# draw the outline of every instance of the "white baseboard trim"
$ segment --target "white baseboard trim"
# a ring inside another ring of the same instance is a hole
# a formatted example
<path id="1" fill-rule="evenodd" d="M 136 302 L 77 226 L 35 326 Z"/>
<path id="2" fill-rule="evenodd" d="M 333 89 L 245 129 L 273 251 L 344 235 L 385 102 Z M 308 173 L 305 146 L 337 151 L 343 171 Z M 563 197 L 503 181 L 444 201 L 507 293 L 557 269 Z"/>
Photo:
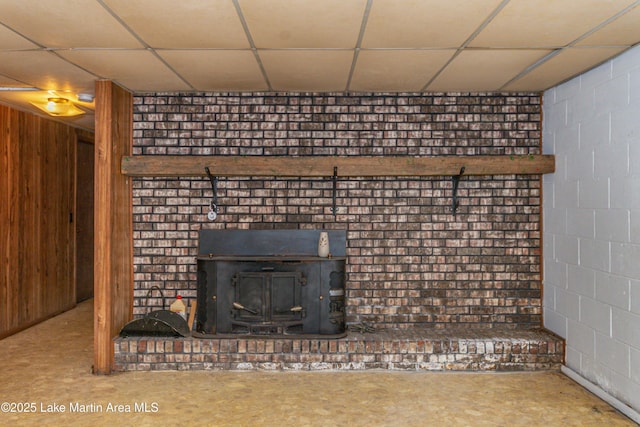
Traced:
<path id="1" fill-rule="evenodd" d="M 584 378 L 576 372 L 565 366 L 561 366 L 561 372 L 601 399 L 605 401 L 635 422 L 640 424 L 640 413 L 611 395 L 598 386 Z"/>

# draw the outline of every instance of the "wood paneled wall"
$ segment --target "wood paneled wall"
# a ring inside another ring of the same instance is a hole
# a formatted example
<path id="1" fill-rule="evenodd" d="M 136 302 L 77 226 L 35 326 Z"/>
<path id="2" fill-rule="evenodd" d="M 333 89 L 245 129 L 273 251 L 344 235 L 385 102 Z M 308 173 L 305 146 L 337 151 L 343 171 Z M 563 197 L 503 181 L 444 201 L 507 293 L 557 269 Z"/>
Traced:
<path id="1" fill-rule="evenodd" d="M 95 189 L 95 204 L 94 301 L 94 374 L 107 374 L 111 372 L 113 361 L 113 338 L 132 317 L 133 305 L 133 248 L 132 211 L 132 186 L 130 178 L 120 173 L 121 158 L 132 154 L 133 98 L 130 93 L 109 81 L 97 81 L 96 88 Z"/>
<path id="2" fill-rule="evenodd" d="M 0 338 L 4 337 L 70 308 L 75 305 L 74 255 L 74 225 L 72 221 L 75 200 L 74 175 L 76 140 L 76 130 L 72 127 L 0 105 Z"/>

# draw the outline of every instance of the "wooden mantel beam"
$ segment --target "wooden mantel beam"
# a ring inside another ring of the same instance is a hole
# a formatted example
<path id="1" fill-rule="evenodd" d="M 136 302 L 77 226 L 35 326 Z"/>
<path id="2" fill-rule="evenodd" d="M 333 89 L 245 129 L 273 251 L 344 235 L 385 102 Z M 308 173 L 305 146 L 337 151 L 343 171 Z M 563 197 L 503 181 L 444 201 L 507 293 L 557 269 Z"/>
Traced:
<path id="1" fill-rule="evenodd" d="M 502 156 L 450 156 L 428 157 L 394 156 L 303 156 L 299 157 L 287 156 L 126 156 L 122 158 L 121 171 L 125 176 L 184 177 L 206 176 L 205 167 L 208 167 L 213 175 L 224 177 L 328 177 L 334 175 L 334 167 L 337 167 L 337 175 L 341 177 L 423 176 L 446 176 L 459 175 L 461 168 L 465 168 L 464 175 L 485 175 L 540 174 L 553 173 L 555 169 L 555 157 L 551 155 L 506 155 Z"/>

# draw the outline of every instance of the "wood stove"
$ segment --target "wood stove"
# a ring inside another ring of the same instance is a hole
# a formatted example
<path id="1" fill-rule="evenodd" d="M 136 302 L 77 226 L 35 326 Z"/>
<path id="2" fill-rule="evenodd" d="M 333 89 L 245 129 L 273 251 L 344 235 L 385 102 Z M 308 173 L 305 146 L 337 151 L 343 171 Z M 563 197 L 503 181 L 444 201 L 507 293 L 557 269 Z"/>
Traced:
<path id="1" fill-rule="evenodd" d="M 345 335 L 345 291 L 346 233 L 342 230 L 328 231 L 331 253 L 327 258 L 317 256 L 317 246 L 320 234 L 319 230 L 201 230 L 199 238 L 197 312 L 195 334 L 203 336 L 231 334 L 236 335 L 316 335 L 324 337 L 339 337 Z"/>

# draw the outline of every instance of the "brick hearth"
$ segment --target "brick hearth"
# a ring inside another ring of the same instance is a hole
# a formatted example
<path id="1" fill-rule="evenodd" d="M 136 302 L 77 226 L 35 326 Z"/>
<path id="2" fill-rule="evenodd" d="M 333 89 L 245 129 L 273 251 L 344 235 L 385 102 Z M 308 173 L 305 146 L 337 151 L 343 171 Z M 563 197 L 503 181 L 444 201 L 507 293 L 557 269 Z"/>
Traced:
<path id="1" fill-rule="evenodd" d="M 346 337 L 338 339 L 296 338 L 159 338 L 140 337 L 119 338 L 115 340 L 115 371 L 180 370 L 361 370 L 368 369 L 445 371 L 449 370 L 498 371 L 524 371 L 558 369 L 563 361 L 564 343 L 561 338 L 542 330 L 494 330 L 452 329 L 442 330 L 415 328 L 409 330 L 391 330 L 372 333 L 362 333 L 350 332 Z"/>

